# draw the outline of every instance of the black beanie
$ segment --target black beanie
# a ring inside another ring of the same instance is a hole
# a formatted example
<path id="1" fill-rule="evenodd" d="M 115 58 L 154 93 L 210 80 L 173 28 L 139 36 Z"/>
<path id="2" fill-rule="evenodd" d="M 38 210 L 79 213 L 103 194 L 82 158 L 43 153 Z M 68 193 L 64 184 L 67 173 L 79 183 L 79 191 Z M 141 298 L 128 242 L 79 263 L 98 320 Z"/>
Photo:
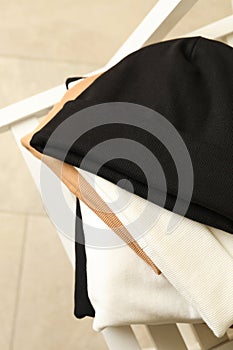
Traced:
<path id="1" fill-rule="evenodd" d="M 33 136 L 31 144 L 36 150 L 65 161 L 75 166 L 79 166 L 87 152 L 97 145 L 107 140 L 114 139 L 127 139 L 135 141 L 146 147 L 158 160 L 165 174 L 167 186 L 166 199 L 164 207 L 169 210 L 173 210 L 179 185 L 179 180 L 177 174 L 176 165 L 165 145 L 148 131 L 139 128 L 135 126 L 117 122 L 96 127 L 83 134 L 79 139 L 70 146 L 70 132 L 74 133 L 74 128 L 64 128 L 63 137 L 59 138 L 54 137 L 47 148 L 46 143 L 56 128 L 72 115 L 88 107 L 111 102 L 126 102 L 148 107 L 161 115 L 175 127 L 185 143 L 191 158 L 194 177 L 194 184 L 192 196 L 185 216 L 193 220 L 233 233 L 233 75 L 233 49 L 220 42 L 199 37 L 172 40 L 144 47 L 128 56 L 99 77 L 83 92 L 75 100 L 67 102 L 59 113 L 52 120 Z M 109 157 L 110 160 L 102 164 L 102 155 L 97 152 L 95 159 L 90 158 L 85 164 L 84 169 L 94 172 L 98 162 L 101 166 L 97 174 L 125 188 L 127 182 L 118 180 L 125 179 L 130 180 L 133 186 L 134 193 L 144 198 L 148 195 L 148 180 L 144 170 L 132 160 L 128 159 Z M 161 191 L 159 178 L 152 185 L 150 200 L 161 206 L 159 191 Z M 77 128 L 88 122 L 77 113 Z M 147 119 L 148 129 L 154 120 Z M 111 157 L 111 146 L 107 151 Z M 141 114 L 142 121 L 145 116 Z"/>

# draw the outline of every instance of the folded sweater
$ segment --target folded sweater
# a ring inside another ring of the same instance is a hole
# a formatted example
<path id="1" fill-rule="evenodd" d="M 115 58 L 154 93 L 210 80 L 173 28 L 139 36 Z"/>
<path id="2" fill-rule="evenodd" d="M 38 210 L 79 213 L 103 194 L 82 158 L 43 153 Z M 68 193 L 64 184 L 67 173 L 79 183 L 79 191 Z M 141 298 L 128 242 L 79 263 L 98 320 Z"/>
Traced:
<path id="1" fill-rule="evenodd" d="M 233 233 L 233 120 L 232 116 L 233 106 L 233 48 L 217 41 L 198 38 L 184 38 L 162 42 L 145 47 L 133 53 L 97 78 L 92 84 L 75 99 L 65 104 L 55 117 L 33 136 L 30 144 L 39 151 L 99 175 L 115 183 L 122 179 L 130 180 L 134 193 L 158 205 L 199 222 Z M 118 185 L 128 189 L 125 180 Z"/>
<path id="2" fill-rule="evenodd" d="M 131 254 L 128 247 L 113 245 L 109 250 L 93 244 L 96 240 L 92 241 L 93 231 L 89 228 L 97 222 L 90 211 L 85 205 L 81 204 L 84 223 L 84 229 L 86 240 L 90 244 L 86 246 L 87 263 L 88 294 L 96 312 L 94 324 L 95 329 L 99 330 L 107 326 L 125 323 L 141 323 L 140 319 L 149 323 L 168 322 L 170 316 L 172 322 L 177 322 L 179 318 L 187 321 L 200 316 L 214 332 L 216 336 L 222 336 L 233 323 L 233 306 L 231 302 L 233 295 L 233 237 L 227 233 L 185 218 L 181 219 L 178 226 L 172 233 L 168 233 L 167 228 L 168 223 L 175 214 L 124 190 L 108 181 L 98 177 L 82 171 L 87 180 L 95 183 L 95 188 L 121 220 L 124 225 L 131 228 L 131 233 L 138 238 L 138 242 L 164 274 L 157 277 L 151 273 L 144 262 Z M 151 214 L 160 212 L 155 217 L 154 223 L 148 223 L 145 207 Z M 114 302 L 120 299 L 120 303 Z M 185 299 L 188 304 L 184 303 Z"/>
<path id="3" fill-rule="evenodd" d="M 31 145 L 40 151 L 60 159 L 64 159 L 74 165 L 79 165 L 88 151 L 94 146 L 109 138 L 126 137 L 143 144 L 155 154 L 161 162 L 165 170 L 168 185 L 167 200 L 164 207 L 172 211 L 177 187 L 177 178 L 169 156 L 157 140 L 152 139 L 144 130 L 139 132 L 133 127 L 116 125 L 111 117 L 112 110 L 106 109 L 106 117 L 115 125 L 100 125 L 101 130 L 92 130 L 80 140 L 79 147 L 77 142 L 66 156 L 67 147 L 70 141 L 70 136 L 77 136 L 77 129 L 71 128 L 63 134 L 64 138 L 53 139 L 52 147 L 45 149 L 45 145 L 55 128 L 75 112 L 102 102 L 120 101 L 140 104 L 151 108 L 163 115 L 178 129 L 190 152 L 194 167 L 194 192 L 186 216 L 195 220 L 232 232 L 232 175 L 232 154 L 231 149 L 232 133 L 232 101 L 231 97 L 232 85 L 232 49 L 223 44 L 199 38 L 181 39 L 155 45 L 141 50 L 131 55 L 100 77 L 81 94 L 81 98 L 67 103 L 54 119 L 47 124 L 33 138 Z M 142 171 L 129 160 L 115 159 L 103 165 L 98 173 L 116 183 L 121 178 L 130 179 L 134 187 L 134 192 L 147 199 L 148 188 L 147 180 Z M 169 275 L 169 267 L 161 263 L 159 251 L 152 250 L 153 237 L 148 229 L 148 235 L 144 236 L 143 241 L 139 241 L 144 250 L 154 262 L 158 260 L 158 264 L 162 266 L 162 272 L 167 271 L 166 277 L 172 282 L 173 274 Z M 220 244 L 212 246 L 200 228 L 192 230 L 192 234 L 200 234 L 200 250 L 207 242 L 206 253 L 210 250 L 219 256 L 219 250 Z M 159 182 L 154 182 L 152 188 L 152 200 L 157 204 L 161 204 L 158 188 Z M 158 222 L 161 233 L 166 228 L 171 218 L 164 214 Z M 184 220 L 179 227 L 181 231 L 177 236 L 187 232 Z M 169 257 L 169 244 L 165 247 L 160 247 L 162 253 L 167 253 Z M 93 159 L 90 159 L 87 168 L 93 169 Z M 226 288 L 229 281 L 228 272 L 225 279 Z M 141 61 L 146 68 L 140 73 Z M 81 120 L 77 118 L 77 127 L 82 126 Z M 217 320 L 216 333 L 221 330 Z M 182 286 L 182 279 L 175 282 Z M 118 113 L 122 111 L 116 107 L 114 111 Z M 226 314 L 226 319 L 231 313 L 231 309 Z M 210 325 L 212 321 L 213 314 L 210 314 Z M 157 107 L 165 108 L 165 113 Z M 200 290 L 195 290 L 197 298 Z M 208 324 L 208 316 L 204 317 Z M 223 124 L 219 117 L 224 118 Z M 127 182 L 121 183 L 122 188 Z M 183 193 L 184 199 L 187 193 Z M 163 236 L 162 242 L 166 241 Z M 161 58 L 165 59 L 163 64 Z M 94 162 L 98 161 L 98 156 Z M 231 267 L 229 262 L 229 271 Z"/>
<path id="4" fill-rule="evenodd" d="M 154 324 L 187 323 L 202 323 L 203 321 L 198 313 L 195 309 L 174 287 L 166 278 L 163 274 L 155 275 L 151 268 L 142 260 L 137 257 L 134 253 L 127 245 L 123 246 L 106 249 L 86 245 L 85 249 L 87 258 L 87 288 L 89 298 L 95 310 L 95 316 L 93 324 L 94 331 L 102 331 L 105 327 L 138 324 Z M 89 229 L 93 224 L 108 230 L 107 226 L 84 204 L 80 202 L 83 220 L 84 232 L 88 237 L 96 231 Z"/>
<path id="5" fill-rule="evenodd" d="M 42 120 L 36 129 L 29 134 L 23 137 L 21 141 L 24 147 L 26 147 L 32 154 L 46 163 L 55 174 L 65 183 L 72 193 L 75 193 L 76 197 L 78 195 L 79 179 L 79 173 L 74 171 L 73 167 L 66 164 L 65 168 L 66 170 L 63 175 L 63 169 L 60 173 L 62 163 L 51 158 L 43 156 L 42 154 L 30 146 L 30 141 L 34 133 L 43 128 L 46 123 L 56 116 L 56 115 L 62 108 L 66 102 L 76 97 L 88 86 L 90 85 L 97 76 L 93 76 L 82 81 L 77 84 L 72 88 L 68 90 L 60 102 L 54 106 L 47 116 Z M 80 219 L 79 219 L 81 215 L 78 198 L 76 210 L 77 215 L 75 228 L 76 232 L 75 235 L 76 239 L 75 246 L 76 259 L 75 280 L 75 308 L 74 312 L 76 317 L 81 318 L 87 316 L 94 316 L 94 309 L 90 302 L 87 291 L 86 279 L 87 281 L 86 272 L 86 257 L 84 243 L 84 239 L 82 223 Z M 139 255 L 144 259 L 146 254 L 141 250 L 142 255 Z M 71 231 L 66 233 L 68 236 L 72 235 Z M 82 192 L 82 201 L 85 198 Z M 89 196 L 89 188 L 86 195 Z M 152 262 L 152 267 L 154 270 L 154 265 Z M 49 187 L 48 191 L 52 191 Z M 141 252 L 138 249 L 137 252 Z"/>

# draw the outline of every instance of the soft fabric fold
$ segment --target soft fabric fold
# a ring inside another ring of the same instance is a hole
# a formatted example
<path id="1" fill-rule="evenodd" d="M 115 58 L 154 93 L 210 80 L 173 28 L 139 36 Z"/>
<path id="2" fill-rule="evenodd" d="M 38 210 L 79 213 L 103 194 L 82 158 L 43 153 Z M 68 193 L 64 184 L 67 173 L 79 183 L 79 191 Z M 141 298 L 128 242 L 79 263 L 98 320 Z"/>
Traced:
<path id="1" fill-rule="evenodd" d="M 182 217 L 176 228 L 169 234 L 167 230 L 169 222 L 175 214 L 165 209 L 161 210 L 158 206 L 124 190 L 117 186 L 95 175 L 93 182 L 96 189 L 120 219 L 123 224 L 131 228 L 131 233 L 138 238 L 138 242 L 158 267 L 169 282 L 203 319 L 218 337 L 223 336 L 226 331 L 233 323 L 233 305 L 231 301 L 233 294 L 233 240 L 231 235 L 227 233 Z M 112 290 L 111 285 L 116 286 L 115 282 L 119 279 L 129 279 L 124 283 L 135 281 L 135 291 L 137 285 L 144 281 L 145 276 L 134 276 L 134 267 L 124 269 L 124 263 L 120 269 L 122 275 L 116 271 L 116 266 L 122 252 L 127 267 L 129 267 L 126 257 L 128 248 L 116 248 L 106 252 L 87 247 L 87 262 L 90 257 L 88 264 L 88 292 L 91 300 L 96 310 L 95 328 L 99 329 L 117 321 L 117 315 L 115 320 L 113 315 L 107 320 L 109 310 L 114 307 L 111 297 Z M 98 266 L 98 262 L 109 278 L 98 287 L 95 277 L 95 270 Z M 160 211 L 153 224 L 149 223 L 143 214 L 144 208 L 149 206 L 152 213 Z M 92 174 L 81 171 L 87 180 L 93 178 Z M 118 198 L 124 198 L 123 205 L 119 207 L 119 200 L 116 201 L 116 192 Z M 147 321 L 156 322 L 156 312 Z M 154 292 L 156 296 L 156 281 L 159 277 L 154 276 Z M 84 219 L 84 231 L 88 237 L 88 231 L 85 227 L 85 217 Z M 147 231 L 143 233 L 137 231 L 146 227 Z M 123 294 L 125 294 L 125 303 L 127 303 L 127 288 Z M 101 295 L 109 294 L 109 298 L 102 298 Z M 134 225 L 139 218 L 140 225 Z M 127 316 L 121 314 L 123 321 Z M 164 313 L 166 309 L 166 304 L 164 300 Z M 147 300 L 145 301 L 147 311 L 148 310 Z M 139 296 L 135 293 L 132 298 Z M 142 300 L 141 304 L 143 309 L 144 302 Z M 131 284 L 130 291 L 134 290 Z M 121 294 L 119 299 L 124 299 Z M 111 255 L 113 259 L 111 266 Z M 116 258 L 114 261 L 114 253 Z"/>
<path id="2" fill-rule="evenodd" d="M 83 163 L 83 158 L 96 146 L 108 140 L 119 139 L 127 139 L 138 143 L 148 149 L 160 163 L 166 176 L 167 188 L 165 206 L 158 195 L 161 186 L 155 175 L 150 187 L 152 195 L 151 201 L 169 210 L 173 210 L 180 182 L 176 172 L 177 165 L 167 148 L 168 145 L 160 141 L 159 136 L 149 132 L 143 127 L 139 128 L 134 123 L 135 119 L 132 114 L 131 125 L 124 121 L 124 115 L 120 108 L 118 114 L 123 116 L 123 121 L 110 121 L 113 108 L 109 105 L 104 117 L 109 123 L 92 128 L 78 138 L 70 145 L 71 133 L 78 135 L 81 128 L 87 126 L 93 116 L 90 111 L 100 104 L 123 103 L 142 106 L 156 113 L 150 115 L 144 110 L 140 119 L 142 123 L 146 120 L 149 127 L 156 123 L 155 130 L 161 127 L 158 116 L 161 116 L 177 130 L 184 142 L 190 155 L 193 167 L 194 183 L 191 202 L 187 201 L 188 211 L 184 214 L 187 218 L 233 233 L 233 155 L 233 120 L 232 116 L 233 74 L 233 48 L 218 41 L 198 37 L 194 38 L 184 38 L 167 41 L 145 47 L 131 54 L 100 76 L 74 100 L 67 102 L 54 118 L 32 136 L 31 145 L 37 150 L 94 173 L 96 168 L 96 163 L 101 166 L 97 174 L 116 184 L 122 177 L 130 180 L 134 187 L 134 192 L 147 200 L 148 190 L 147 177 L 128 159 L 111 157 L 113 147 L 106 147 L 105 151 L 112 160 L 103 164 L 102 159 L 103 151 L 95 152 L 95 159 L 89 158 L 89 162 Z M 63 138 L 55 135 L 48 146 L 48 140 L 61 125 L 63 129 Z M 71 116 L 75 117 L 75 125 L 69 125 L 68 121 Z M 95 121 L 101 118 L 96 107 Z M 183 172 L 186 171 L 185 162 L 182 163 Z M 153 163 L 147 162 L 147 168 Z M 184 201 L 188 194 L 184 192 Z M 182 214 L 178 209 L 175 213 Z M 126 108 L 125 121 L 128 112 Z M 120 185 L 124 188 L 124 182 Z"/>

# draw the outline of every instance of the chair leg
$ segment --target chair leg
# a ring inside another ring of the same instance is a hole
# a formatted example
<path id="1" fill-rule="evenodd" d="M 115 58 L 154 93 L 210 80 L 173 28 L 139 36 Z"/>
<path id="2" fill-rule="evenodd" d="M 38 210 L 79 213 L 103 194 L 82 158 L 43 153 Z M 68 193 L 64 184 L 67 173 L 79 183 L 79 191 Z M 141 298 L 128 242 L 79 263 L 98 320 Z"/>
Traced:
<path id="1" fill-rule="evenodd" d="M 165 325 L 147 326 L 147 328 L 151 337 L 152 338 L 156 348 L 156 350 L 187 350 L 187 348 L 181 335 L 176 324 L 173 324 L 169 325 Z"/>
<path id="2" fill-rule="evenodd" d="M 206 324 L 195 324 L 197 325 L 193 325 L 193 327 L 195 330 L 199 338 L 204 349 L 210 349 L 226 342 L 229 340 L 226 334 L 223 337 L 219 338 L 217 338 Z"/>
<path id="3" fill-rule="evenodd" d="M 188 324 L 178 324 L 178 327 L 186 344 L 188 349 L 193 350 L 209 350 L 216 347 L 229 341 L 227 334 L 220 338 L 217 338 L 209 328 L 207 325 L 203 323 L 204 324 L 198 324 L 194 325 Z"/>
<path id="4" fill-rule="evenodd" d="M 129 326 L 121 326 L 119 327 L 109 327 L 102 331 L 103 336 L 106 342 L 109 349 L 110 350 L 119 350 L 123 349 L 128 350 L 141 350 L 141 348 L 139 344 L 131 327 Z"/>

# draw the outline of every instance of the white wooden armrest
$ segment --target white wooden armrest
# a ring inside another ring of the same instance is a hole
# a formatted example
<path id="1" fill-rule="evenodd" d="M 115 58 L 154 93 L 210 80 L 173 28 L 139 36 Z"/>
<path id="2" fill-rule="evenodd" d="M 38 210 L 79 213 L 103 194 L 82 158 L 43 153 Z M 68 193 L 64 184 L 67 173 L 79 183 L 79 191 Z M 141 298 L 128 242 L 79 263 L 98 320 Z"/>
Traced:
<path id="1" fill-rule="evenodd" d="M 109 62 L 106 67 L 108 68 L 114 65 L 122 58 L 134 51 L 141 48 L 148 39 L 154 34 L 154 41 L 157 42 L 162 40 L 172 29 L 179 21 L 191 8 L 198 0 L 161 0 L 157 2 L 157 3 L 143 20 L 135 30 L 120 48 L 112 58 Z"/>
<path id="2" fill-rule="evenodd" d="M 55 87 L 42 92 L 30 97 L 23 100 L 10 105 L 0 110 L 0 132 L 4 131 L 12 125 L 27 118 L 31 117 L 35 117 L 45 115 L 47 110 L 48 110 L 61 99 L 64 94 L 65 94 L 66 90 L 65 84 L 62 84 Z M 104 69 L 104 68 L 95 71 L 84 75 L 88 76 L 96 74 Z"/>
<path id="3" fill-rule="evenodd" d="M 141 23 L 120 48 L 106 66 L 96 71 L 84 75 L 89 76 L 105 70 L 109 68 L 118 62 L 130 53 L 140 48 L 149 38 L 156 31 L 156 39 L 161 41 L 164 37 L 172 28 L 198 0 L 160 0 L 152 9 Z M 11 125 L 19 121 L 41 112 L 43 113 L 49 108 L 59 101 L 65 92 L 65 85 L 63 84 L 28 98 L 4 108 L 0 112 L 0 131 L 4 130 Z"/>
<path id="4" fill-rule="evenodd" d="M 45 114 L 47 109 L 52 106 L 61 99 L 65 92 L 65 85 L 63 84 L 56 87 L 35 95 L 25 99 L 19 102 L 15 103 L 0 110 L 0 131 L 4 131 L 8 127 L 13 124 L 31 116 L 38 116 L 41 112 Z"/>
<path id="5" fill-rule="evenodd" d="M 15 138 L 17 144 L 28 167 L 30 172 L 39 192 L 40 192 L 40 168 L 41 164 L 40 160 L 35 157 L 26 149 L 21 145 L 20 139 L 26 134 L 32 131 L 38 124 L 38 120 L 35 118 L 30 118 L 14 125 L 10 128 Z M 73 241 L 69 239 L 62 234 L 58 230 L 57 232 L 62 242 L 64 248 L 74 269 L 75 263 L 74 246 Z M 69 192 L 65 185 L 61 183 L 64 193 L 69 193 Z M 71 201 L 68 203 L 71 207 L 76 204 Z M 50 174 L 55 178 L 57 176 L 54 174 Z M 76 208 L 73 207 L 74 213 Z M 69 198 L 69 196 L 66 197 Z"/>
<path id="6" fill-rule="evenodd" d="M 215 39 L 223 37 L 233 32 L 233 14 L 229 16 L 214 22 L 208 25 L 191 32 L 188 33 L 184 35 L 184 37 L 188 37 L 201 36 L 211 39 Z"/>

